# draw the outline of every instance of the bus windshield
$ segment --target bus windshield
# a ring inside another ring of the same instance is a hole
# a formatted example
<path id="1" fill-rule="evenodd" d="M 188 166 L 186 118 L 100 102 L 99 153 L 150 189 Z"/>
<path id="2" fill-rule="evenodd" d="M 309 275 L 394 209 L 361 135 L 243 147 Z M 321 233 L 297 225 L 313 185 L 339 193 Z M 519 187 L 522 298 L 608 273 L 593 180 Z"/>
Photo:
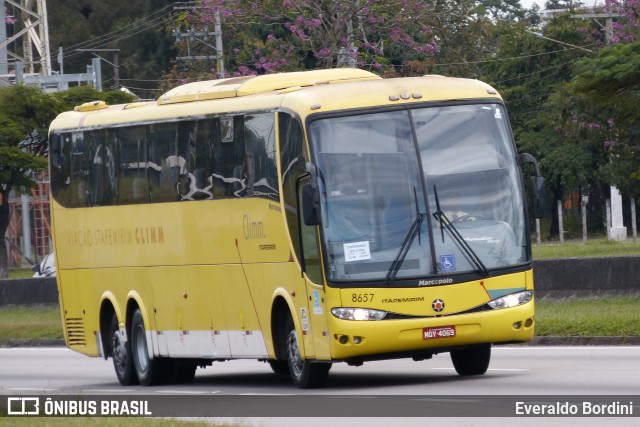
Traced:
<path id="1" fill-rule="evenodd" d="M 523 197 L 515 151 L 503 105 L 489 103 L 428 107 L 317 119 L 310 124 L 310 139 L 319 172 L 322 220 L 321 233 L 325 253 L 326 277 L 330 282 L 379 280 L 390 283 L 396 280 L 475 273 L 486 276 L 490 270 L 519 265 L 529 261 L 525 234 Z"/>

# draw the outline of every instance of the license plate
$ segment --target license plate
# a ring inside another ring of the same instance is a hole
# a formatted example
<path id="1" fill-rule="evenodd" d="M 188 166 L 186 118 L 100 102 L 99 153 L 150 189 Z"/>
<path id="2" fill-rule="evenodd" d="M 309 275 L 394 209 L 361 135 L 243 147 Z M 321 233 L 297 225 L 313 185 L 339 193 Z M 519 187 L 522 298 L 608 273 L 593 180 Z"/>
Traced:
<path id="1" fill-rule="evenodd" d="M 424 328 L 423 331 L 423 336 L 424 340 L 427 340 L 441 338 L 450 338 L 456 336 L 456 330 L 455 326 L 444 326 L 446 327 Z"/>

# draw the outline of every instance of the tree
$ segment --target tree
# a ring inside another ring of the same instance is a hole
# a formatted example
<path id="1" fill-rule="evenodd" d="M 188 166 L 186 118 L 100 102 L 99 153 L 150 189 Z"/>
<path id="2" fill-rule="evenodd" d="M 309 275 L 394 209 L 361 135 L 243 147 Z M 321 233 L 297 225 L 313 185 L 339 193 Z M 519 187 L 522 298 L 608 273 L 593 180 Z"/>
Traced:
<path id="1" fill-rule="evenodd" d="M 616 185 L 637 197 L 640 196 L 640 124 L 637 119 L 640 115 L 640 41 L 629 43 L 621 43 L 602 49 L 595 58 L 582 60 L 576 64 L 577 75 L 571 86 L 577 100 L 576 105 L 571 108 L 572 120 L 591 130 L 586 138 L 601 146 L 609 155 L 609 162 L 604 166 L 605 177 L 608 183 Z"/>
<path id="2" fill-rule="evenodd" d="M 513 22 L 499 21 L 496 26 L 497 49 L 496 60 L 488 63 L 484 68 L 484 78 L 499 90 L 509 107 L 511 121 L 519 151 L 532 153 L 539 161 L 552 201 L 563 200 L 567 193 L 589 187 L 592 205 L 596 206 L 604 185 L 602 173 L 602 168 L 608 161 L 605 151 L 592 141 L 583 138 L 588 129 L 579 129 L 569 118 L 575 99 L 575 94 L 570 91 L 568 85 L 575 75 L 574 68 L 575 61 L 596 55 L 575 46 L 591 50 L 603 38 L 597 27 L 590 22 L 570 18 L 570 12 L 556 14 L 544 27 L 544 39 L 528 31 L 530 26 L 528 21 Z M 557 216 L 551 215 L 551 235 L 558 233 Z M 599 216 L 589 214 L 595 219 Z"/>
<path id="3" fill-rule="evenodd" d="M 48 126 L 57 114 L 83 102 L 100 99 L 115 103 L 131 101 L 132 97 L 119 91 L 107 92 L 98 92 L 94 89 L 86 86 L 75 88 L 63 93 L 45 94 L 37 88 L 20 85 L 14 85 L 0 89 L 0 243 L 0 278 L 6 275 L 8 256 L 4 242 L 10 219 L 9 194 L 14 190 L 19 192 L 25 191 L 34 186 L 33 173 L 47 168 L 46 158 L 48 145 Z"/>
<path id="4" fill-rule="evenodd" d="M 371 70 L 383 75 L 417 75 L 432 71 L 437 63 L 468 63 L 485 56 L 484 42 L 491 26 L 488 13 L 498 13 L 495 5 L 479 7 L 482 2 L 471 0 L 458 0 L 450 2 L 407 0 L 311 0 L 260 1 L 244 0 L 201 0 L 193 10 L 182 15 L 175 23 L 175 28 L 212 25 L 218 15 L 222 21 L 227 64 L 234 75 L 259 74 L 279 71 L 350 66 Z M 509 4 L 514 9 L 519 2 L 512 0 Z M 185 76 L 189 70 L 182 70 Z"/>
<path id="5" fill-rule="evenodd" d="M 164 30 L 173 12 L 173 0 L 57 0 L 54 7 L 49 6 L 48 14 L 50 34 L 50 43 L 54 58 L 60 47 L 64 48 L 64 73 L 84 72 L 95 53 L 104 59 L 102 66 L 103 86 L 109 88 L 114 87 L 114 79 L 113 52 L 90 51 L 92 49 L 119 49 L 119 63 L 120 85 L 128 87 L 143 98 L 157 98 L 159 82 L 163 74 L 169 71 L 174 54 L 174 38 Z M 59 67 L 54 61 L 54 70 Z M 83 52 L 77 49 L 89 50 Z"/>
<path id="6" fill-rule="evenodd" d="M 62 111 L 60 104 L 51 104 L 49 97 L 37 89 L 19 85 L 15 85 L 0 89 L 0 196 L 2 203 L 0 207 L 0 277 L 4 276 L 7 266 L 7 254 L 4 239 L 10 221 L 9 194 L 13 190 L 23 191 L 33 186 L 32 173 L 46 168 L 46 160 L 33 154 L 46 152 L 46 138 L 48 125 L 55 112 Z"/>
<path id="7" fill-rule="evenodd" d="M 412 76 L 434 73 L 477 78 L 482 74 L 478 63 L 495 54 L 495 40 L 492 33 L 498 20 L 528 20 L 537 15 L 522 9 L 518 0 L 499 2 L 492 0 L 419 1 L 415 0 L 288 0 L 284 1 L 218 0 L 200 0 L 194 9 L 179 16 L 173 24 L 175 29 L 212 27 L 217 15 L 222 20 L 226 64 L 232 75 L 260 74 L 274 72 L 345 66 L 354 66 L 388 76 Z M 198 69 L 191 64 L 182 64 L 174 70 L 174 76 L 182 78 L 212 78 L 214 65 L 201 61 L 202 67 Z"/>

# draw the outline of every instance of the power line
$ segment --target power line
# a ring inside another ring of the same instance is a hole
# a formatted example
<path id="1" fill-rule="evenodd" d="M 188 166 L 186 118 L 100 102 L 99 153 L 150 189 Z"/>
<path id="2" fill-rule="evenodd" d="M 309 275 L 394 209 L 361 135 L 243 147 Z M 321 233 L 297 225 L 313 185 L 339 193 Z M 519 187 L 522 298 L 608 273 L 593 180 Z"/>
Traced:
<path id="1" fill-rule="evenodd" d="M 82 42 L 65 48 L 65 51 L 71 51 L 80 48 L 89 49 L 102 47 L 109 43 L 116 42 L 133 36 L 148 29 L 161 25 L 164 19 L 171 14 L 171 11 L 164 13 L 166 9 L 173 7 L 173 4 L 169 4 L 163 8 L 134 22 L 123 27 L 88 41 Z M 78 52 L 65 55 L 65 57 L 72 57 L 78 55 Z M 163 14 L 148 21 L 148 19 L 163 12 Z M 142 24 L 139 21 L 147 21 Z"/>
<path id="2" fill-rule="evenodd" d="M 568 65 L 572 64 L 576 61 L 571 61 L 569 62 L 565 62 L 565 63 L 550 67 L 530 73 L 526 74 L 519 75 L 515 77 L 508 79 L 503 80 L 489 83 L 492 85 L 494 85 L 519 79 L 524 77 L 531 76 L 550 70 L 555 69 Z"/>
<path id="3" fill-rule="evenodd" d="M 498 58 L 485 60 L 471 61 L 452 63 L 437 64 L 437 66 L 465 65 L 472 64 L 476 64 L 496 62 L 513 60 L 518 59 L 522 59 L 536 57 L 558 53 L 568 52 L 572 50 L 578 49 L 577 47 L 575 48 L 563 49 L 559 50 L 534 54 L 516 56 L 505 58 Z"/>

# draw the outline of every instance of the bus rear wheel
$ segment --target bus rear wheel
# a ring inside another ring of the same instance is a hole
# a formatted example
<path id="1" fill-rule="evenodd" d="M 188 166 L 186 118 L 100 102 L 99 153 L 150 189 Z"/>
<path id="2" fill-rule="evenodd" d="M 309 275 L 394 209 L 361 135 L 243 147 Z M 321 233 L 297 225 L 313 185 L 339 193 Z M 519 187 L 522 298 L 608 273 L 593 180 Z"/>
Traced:
<path id="1" fill-rule="evenodd" d="M 125 339 L 119 328 L 119 323 L 117 317 L 114 312 L 110 326 L 111 348 L 113 363 L 116 376 L 120 384 L 124 386 L 128 386 L 137 384 L 137 378 L 133 366 L 130 342 Z"/>
<path id="2" fill-rule="evenodd" d="M 290 316 L 287 320 L 286 354 L 290 375 L 295 386 L 302 389 L 323 387 L 326 383 L 331 365 L 330 363 L 313 363 L 310 361 L 302 358 L 298 337 L 292 318 Z"/>
<path id="3" fill-rule="evenodd" d="M 141 385 L 146 386 L 162 384 L 168 381 L 169 373 L 172 373 L 167 359 L 156 357 L 152 359 L 149 357 L 145 326 L 143 317 L 140 309 L 136 309 L 131 320 L 131 331 L 130 335 L 131 341 L 131 351 L 133 358 L 133 364 L 139 381 Z"/>
<path id="4" fill-rule="evenodd" d="M 466 348 L 462 350 L 451 351 L 450 354 L 456 372 L 461 376 L 466 376 L 481 375 L 487 372 L 491 355 L 491 344 L 482 344 Z"/>

